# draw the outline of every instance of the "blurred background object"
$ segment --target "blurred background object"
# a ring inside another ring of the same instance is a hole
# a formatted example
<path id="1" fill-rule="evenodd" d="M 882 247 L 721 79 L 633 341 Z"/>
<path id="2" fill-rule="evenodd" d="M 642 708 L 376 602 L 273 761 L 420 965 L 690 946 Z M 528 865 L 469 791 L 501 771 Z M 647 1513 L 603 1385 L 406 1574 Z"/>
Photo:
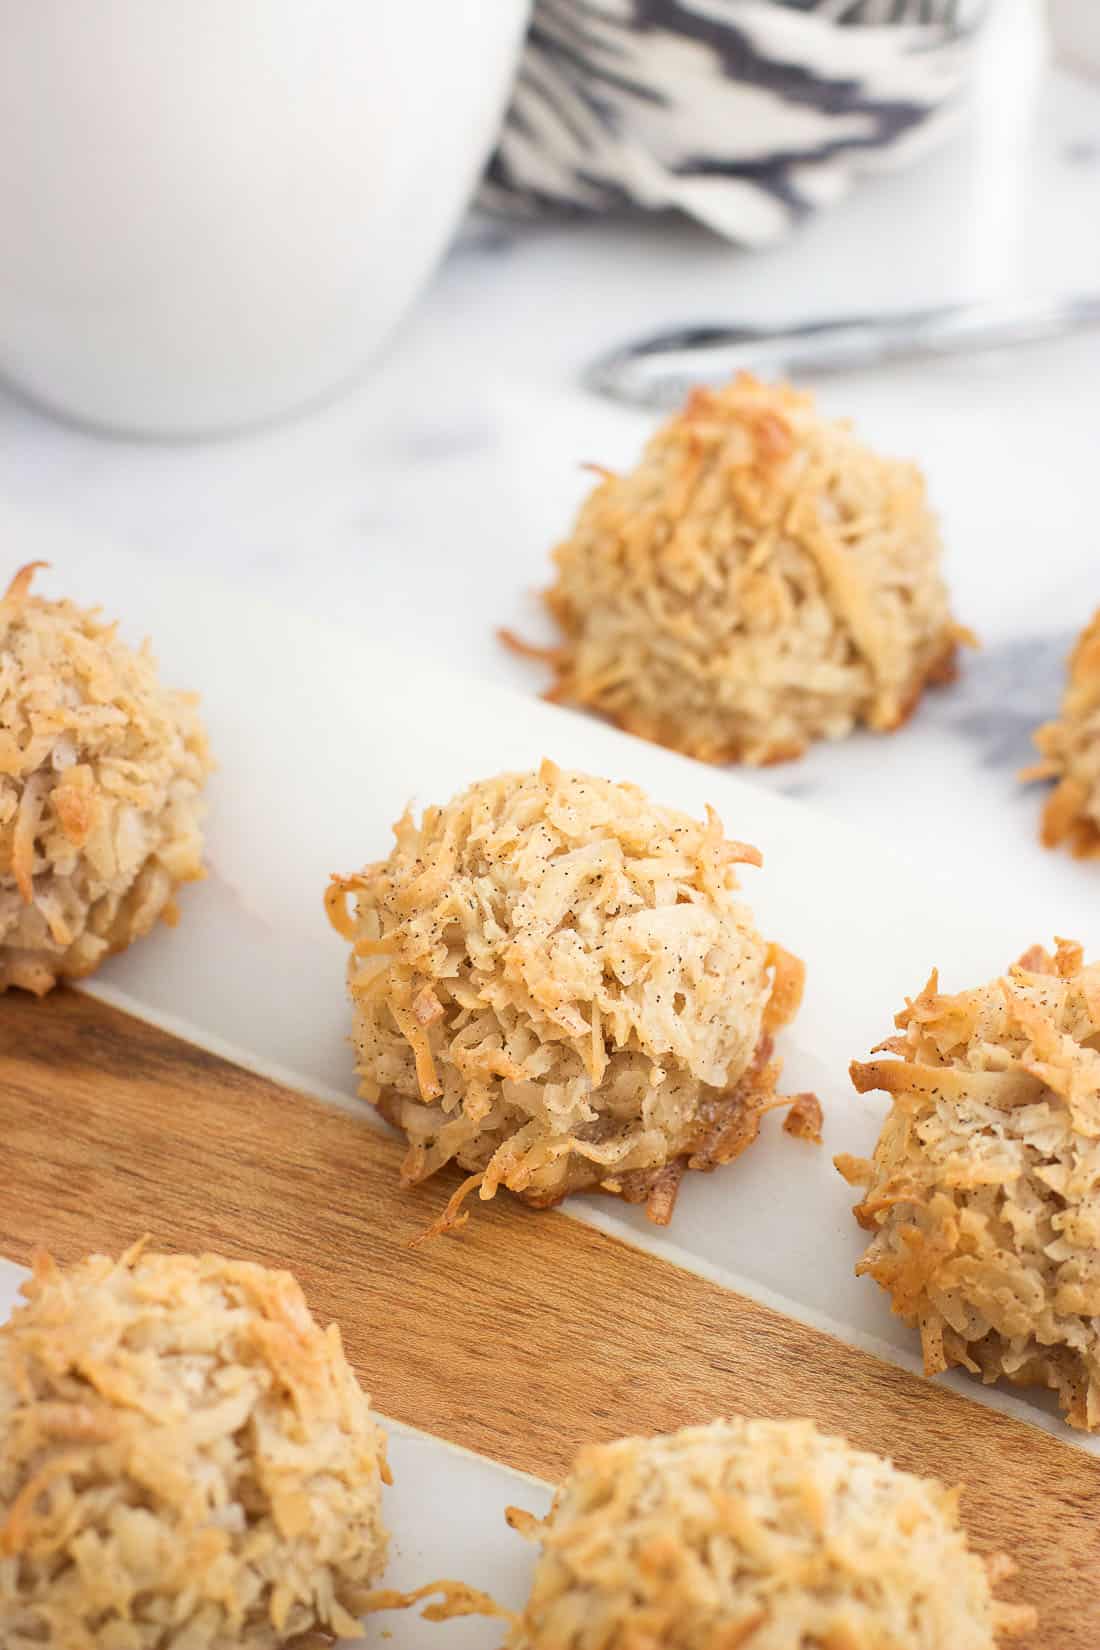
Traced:
<path id="1" fill-rule="evenodd" d="M 1100 0 L 1047 0 L 1050 31 L 1055 51 L 1059 58 L 1072 67 L 1100 76 Z"/>
<path id="2" fill-rule="evenodd" d="M 614 312 L 658 286 L 657 324 L 789 327 L 795 322 L 925 308 L 998 295 L 1008 277 L 1025 299 L 1088 287 L 1079 270 L 1026 286 L 1023 266 L 1044 238 L 1023 232 L 1006 260 L 999 231 L 1017 224 L 1034 165 L 1033 104 L 1044 72 L 1039 0 L 536 0 L 452 0 L 376 0 L 368 15 L 356 0 L 210 0 L 0 0 L 0 375 L 47 407 L 101 428 L 163 436 L 219 433 L 297 410 L 352 380 L 376 354 L 439 262 L 491 152 L 481 200 L 510 213 L 512 225 L 475 219 L 459 250 L 485 237 L 531 253 L 561 233 L 582 262 L 603 236 L 627 235 L 635 251 Z M 1100 0 L 1049 0 L 1049 18 L 1078 61 L 1100 18 Z M 723 265 L 722 301 L 703 312 L 664 273 L 691 241 L 690 282 Z M 579 352 L 586 323 L 574 289 L 553 306 Z M 884 174 L 959 132 L 905 179 Z M 538 353 L 545 325 L 525 330 L 524 349 Z M 840 204 L 857 175 L 883 173 Z M 1088 161 L 1079 144 L 1057 175 Z"/>
<path id="3" fill-rule="evenodd" d="M 593 214 L 625 206 L 681 211 L 740 244 L 774 243 L 812 210 L 838 200 L 861 172 L 902 164 L 936 145 L 948 129 L 987 7 L 986 0 L 538 0 L 515 91 L 481 196 L 494 209 L 531 212 L 554 208 Z"/>
<path id="4" fill-rule="evenodd" d="M 203 434 L 267 419 L 307 403 L 351 377 L 384 340 L 444 252 L 488 155 L 510 86 L 528 9 L 528 1 L 353 0 L 0 0 L 0 372 L 35 399 L 78 420 L 140 433 Z"/>
<path id="5" fill-rule="evenodd" d="M 1063 297 L 991 299 L 914 310 L 820 318 L 770 329 L 726 324 L 697 325 L 668 330 L 616 348 L 598 357 L 585 372 L 585 384 L 596 392 L 632 405 L 673 411 L 696 385 L 720 386 L 739 373 L 748 372 L 760 377 L 796 379 L 904 362 L 930 361 L 1050 340 L 1100 325 L 1100 291 Z"/>

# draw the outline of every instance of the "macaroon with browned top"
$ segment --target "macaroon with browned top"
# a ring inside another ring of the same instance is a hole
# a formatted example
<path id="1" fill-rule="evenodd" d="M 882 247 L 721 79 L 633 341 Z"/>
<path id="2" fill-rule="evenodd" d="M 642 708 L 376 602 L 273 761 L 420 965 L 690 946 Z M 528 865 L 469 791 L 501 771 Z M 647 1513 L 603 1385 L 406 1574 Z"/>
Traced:
<path id="1" fill-rule="evenodd" d="M 59 980 L 86 977 L 107 957 L 149 932 L 158 919 L 175 921 L 179 886 L 202 876 L 201 793 L 211 765 L 194 695 L 164 689 L 148 644 L 136 651 L 125 644 L 99 611 L 31 594 L 37 562 L 18 571 L 0 602 L 0 992 L 14 985 L 43 995 Z"/>
<path id="2" fill-rule="evenodd" d="M 529 1598 L 512 1631 L 506 1650 L 802 1650 L 995 1650 L 996 1642 L 1034 1626 L 1034 1610 L 998 1601 L 992 1589 L 1014 1568 L 1004 1556 L 981 1557 L 971 1549 L 958 1513 L 958 1493 L 821 1432 L 811 1422 L 733 1419 L 653 1438 L 630 1438 L 582 1449 L 545 1522 L 512 1510 L 509 1521 L 542 1546 Z"/>
<path id="3" fill-rule="evenodd" d="M 326 900 L 330 920 L 352 947 L 348 972 L 360 1090 L 410 1141 L 402 1177 L 420 1183 L 454 1160 L 470 1175 L 440 1224 L 456 1225 L 461 1198 L 476 1189 L 487 1199 L 502 1185 L 536 1207 L 555 1204 L 570 1192 L 592 1187 L 645 1205 L 652 1220 L 668 1222 L 684 1171 L 712 1169 L 733 1159 L 756 1138 L 764 1112 L 789 1104 L 788 1129 L 817 1138 L 821 1114 L 812 1096 L 777 1099 L 771 1035 L 795 1013 L 801 995 L 802 965 L 761 938 L 737 891 L 736 865 L 761 863 L 757 849 L 727 839 L 713 811 L 704 822 L 652 803 L 638 787 L 559 769 L 548 760 L 535 772 L 505 774 L 476 784 L 445 805 L 399 819 L 391 855 L 353 875 L 333 877 Z"/>
<path id="4" fill-rule="evenodd" d="M 929 685 L 953 677 L 957 644 L 969 635 L 953 622 L 941 570 L 941 538 L 916 465 L 880 457 L 855 438 L 847 424 L 822 418 L 809 395 L 742 375 L 722 391 L 695 390 L 681 413 L 653 435 L 638 466 L 620 475 L 608 471 L 582 507 L 571 534 L 554 552 L 557 576 L 545 599 L 564 636 L 559 647 L 543 650 L 511 644 L 550 660 L 557 676 L 549 697 L 592 708 L 635 734 L 709 761 L 764 764 L 800 756 L 814 740 L 845 736 L 859 723 L 881 732 L 899 728 Z"/>
<path id="5" fill-rule="evenodd" d="M 1040 835 L 1046 847 L 1066 845 L 1077 858 L 1100 858 L 1100 608 L 1080 636 L 1070 657 L 1067 683 L 1059 718 L 1040 727 L 1033 736 L 1044 761 L 1025 771 L 1025 778 L 1057 781 L 1044 807 Z"/>
<path id="6" fill-rule="evenodd" d="M 10 1321 L 0 1327 L 0 1642 L 6 1650 L 272 1650 L 308 1631 L 311 1645 L 359 1635 L 359 1611 L 372 1607 L 372 1586 L 384 1567 L 389 1539 L 381 1515 L 381 1486 L 389 1481 L 385 1438 L 345 1357 L 338 1329 L 317 1327 L 291 1274 L 211 1255 L 155 1254 L 138 1245 L 118 1260 L 96 1255 L 64 1270 L 42 1256 Z"/>
<path id="7" fill-rule="evenodd" d="M 892 1057 L 853 1063 L 852 1077 L 860 1093 L 882 1089 L 893 1101 L 871 1160 L 840 1156 L 836 1165 L 848 1181 L 864 1190 L 854 1214 L 872 1238 L 857 1271 L 871 1276 L 890 1294 L 895 1313 L 920 1333 L 927 1374 L 959 1365 L 985 1380 L 1044 1386 L 1056 1392 L 1070 1425 L 1100 1430 L 1100 964 L 1085 965 L 1080 945 L 1060 939 L 1054 955 L 1035 946 L 1002 978 L 957 994 L 940 993 L 937 973 L 895 1019 L 899 1032 L 876 1050 Z"/>

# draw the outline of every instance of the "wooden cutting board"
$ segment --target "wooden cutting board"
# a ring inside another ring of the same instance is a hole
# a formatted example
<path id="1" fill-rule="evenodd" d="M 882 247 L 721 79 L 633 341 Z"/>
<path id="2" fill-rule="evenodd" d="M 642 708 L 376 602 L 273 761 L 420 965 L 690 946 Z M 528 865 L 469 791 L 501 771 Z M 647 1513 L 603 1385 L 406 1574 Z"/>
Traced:
<path id="1" fill-rule="evenodd" d="M 969 1485 L 963 1509 L 976 1545 L 1007 1550 L 1021 1566 L 1010 1595 L 1039 1607 L 1042 1628 L 1026 1642 L 1035 1650 L 1096 1650 L 1100 1642 L 1100 1462 L 1040 1430 L 888 1365 L 773 1310 L 555 1213 L 533 1213 L 506 1196 L 477 1207 L 464 1234 L 409 1249 L 452 1187 L 445 1180 L 411 1193 L 398 1190 L 399 1145 L 349 1113 L 293 1093 L 79 993 L 61 991 L 40 1003 L 14 993 L 0 999 L 0 1253 L 25 1264 L 38 1246 L 69 1262 L 92 1250 L 119 1251 L 146 1230 L 163 1247 L 216 1249 L 293 1269 L 319 1317 L 341 1322 L 350 1356 L 382 1413 L 553 1481 L 562 1476 L 580 1442 L 666 1429 L 736 1411 L 768 1416 L 806 1415 L 911 1469 Z"/>

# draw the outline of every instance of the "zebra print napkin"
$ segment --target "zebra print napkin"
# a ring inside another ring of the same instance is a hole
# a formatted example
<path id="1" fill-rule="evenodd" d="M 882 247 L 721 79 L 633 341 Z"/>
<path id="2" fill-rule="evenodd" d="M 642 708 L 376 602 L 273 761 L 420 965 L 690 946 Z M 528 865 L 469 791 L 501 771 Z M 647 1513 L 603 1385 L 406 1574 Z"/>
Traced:
<path id="1" fill-rule="evenodd" d="M 483 184 L 482 205 L 515 213 L 562 209 L 593 213 L 626 206 L 681 210 L 735 241 L 758 245 L 777 240 L 803 215 L 840 197 L 860 171 L 897 163 L 938 141 L 966 72 L 986 0 L 537 0 L 527 46 L 499 145 Z"/>

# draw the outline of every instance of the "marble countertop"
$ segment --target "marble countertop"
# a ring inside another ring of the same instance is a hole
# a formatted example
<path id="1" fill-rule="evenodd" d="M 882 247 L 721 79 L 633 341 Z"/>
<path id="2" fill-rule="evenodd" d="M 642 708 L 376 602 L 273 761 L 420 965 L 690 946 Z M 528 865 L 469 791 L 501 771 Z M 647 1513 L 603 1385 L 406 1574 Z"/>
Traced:
<path id="1" fill-rule="evenodd" d="M 540 675 L 497 647 L 492 632 L 503 623 L 537 638 L 546 631 L 533 593 L 547 580 L 547 555 L 589 484 L 580 462 L 630 463 L 652 421 L 582 392 L 578 371 L 594 353 L 633 334 L 714 316 L 763 321 L 1003 293 L 1062 292 L 1100 287 L 1100 85 L 1046 63 L 1030 0 L 999 0 L 972 105 L 954 142 L 911 173 L 877 178 L 777 250 L 745 256 L 687 225 L 634 221 L 513 227 L 473 219 L 428 294 L 366 377 L 337 398 L 288 424 L 210 444 L 145 444 L 95 437 L 0 395 L 0 496 L 17 510 L 59 518 L 87 536 L 89 557 L 102 539 L 264 592 L 299 611 L 356 615 L 365 648 L 379 635 L 494 682 L 535 693 Z M 1015 783 L 1034 725 L 1056 710 L 1068 641 L 1100 600 L 1100 536 L 1093 499 L 1100 448 L 1100 332 L 1008 353 L 850 375 L 821 384 L 825 407 L 852 416 L 869 441 L 922 462 L 942 518 L 956 611 L 984 640 L 958 685 L 935 696 L 896 739 L 855 738 L 757 778 L 870 828 L 911 858 L 954 859 L 971 882 L 1021 901 L 1020 948 L 1044 931 L 1045 900 L 1077 899 L 1079 938 L 1100 947 L 1100 871 L 1037 850 L 1038 794 Z"/>

